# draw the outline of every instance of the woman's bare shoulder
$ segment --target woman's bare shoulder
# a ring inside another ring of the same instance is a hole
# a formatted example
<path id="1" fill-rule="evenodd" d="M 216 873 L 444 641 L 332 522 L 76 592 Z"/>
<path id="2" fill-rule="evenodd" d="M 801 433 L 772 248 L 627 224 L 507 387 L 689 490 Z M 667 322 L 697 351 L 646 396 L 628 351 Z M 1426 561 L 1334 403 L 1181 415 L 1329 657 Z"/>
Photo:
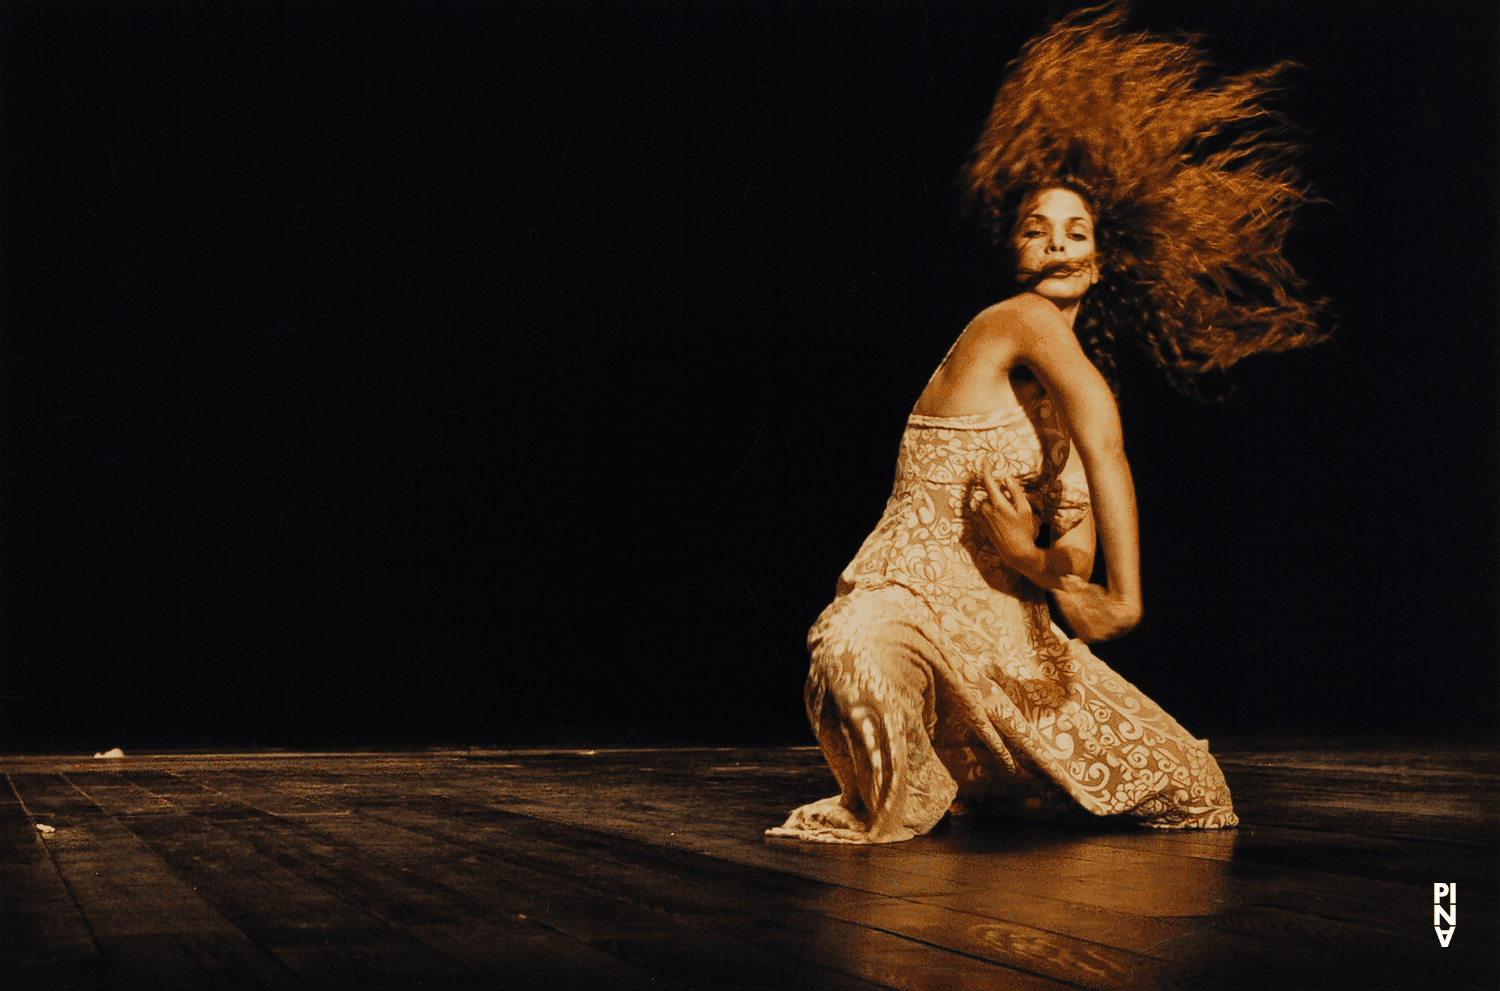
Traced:
<path id="1" fill-rule="evenodd" d="M 970 324 L 976 338 L 996 343 L 1013 341 L 1022 336 L 1044 335 L 1068 330 L 1067 323 L 1054 305 L 1041 297 L 1031 293 L 1023 293 L 992 305 L 979 313 Z"/>
<path id="2" fill-rule="evenodd" d="M 1067 322 L 1054 304 L 1034 293 L 1026 292 L 1009 298 L 993 305 L 982 313 L 995 320 L 1021 324 L 1038 329 L 1051 329 L 1057 327 L 1067 327 Z"/>

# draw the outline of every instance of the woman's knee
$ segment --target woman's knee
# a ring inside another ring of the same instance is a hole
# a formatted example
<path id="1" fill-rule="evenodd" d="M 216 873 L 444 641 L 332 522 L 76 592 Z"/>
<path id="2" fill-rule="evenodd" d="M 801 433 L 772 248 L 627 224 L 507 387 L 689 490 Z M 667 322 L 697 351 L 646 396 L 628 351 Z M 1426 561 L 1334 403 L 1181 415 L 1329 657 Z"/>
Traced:
<path id="1" fill-rule="evenodd" d="M 826 611 L 808 638 L 812 661 L 809 676 L 809 702 L 817 685 L 819 695 L 831 692 L 845 712 L 855 705 L 881 705 L 899 701 L 907 703 L 931 694 L 931 642 L 903 610 L 876 609 L 873 603 L 854 603 L 843 609 Z"/>

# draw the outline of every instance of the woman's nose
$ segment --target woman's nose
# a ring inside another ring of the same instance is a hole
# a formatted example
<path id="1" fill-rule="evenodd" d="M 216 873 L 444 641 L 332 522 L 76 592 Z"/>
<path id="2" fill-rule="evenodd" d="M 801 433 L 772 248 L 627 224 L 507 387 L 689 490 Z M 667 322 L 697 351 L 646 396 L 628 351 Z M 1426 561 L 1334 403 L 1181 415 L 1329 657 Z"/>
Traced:
<path id="1" fill-rule="evenodd" d="M 1049 238 L 1046 250 L 1049 252 L 1062 252 L 1065 248 L 1064 239 L 1057 235 L 1052 235 Z"/>

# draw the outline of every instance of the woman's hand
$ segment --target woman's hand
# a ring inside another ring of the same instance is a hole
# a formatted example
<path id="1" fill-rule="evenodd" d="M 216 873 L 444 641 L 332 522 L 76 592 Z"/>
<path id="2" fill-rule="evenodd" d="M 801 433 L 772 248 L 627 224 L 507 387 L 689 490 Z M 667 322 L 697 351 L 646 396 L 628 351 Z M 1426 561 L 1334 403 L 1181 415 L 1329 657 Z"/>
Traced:
<path id="1" fill-rule="evenodd" d="M 1053 590 L 1055 602 L 1077 639 L 1088 644 L 1119 637 L 1139 624 L 1142 610 L 1139 601 L 1132 602 L 1122 595 L 1112 594 L 1108 589 L 1072 575 L 1062 577 L 1059 588 Z"/>
<path id="2" fill-rule="evenodd" d="M 988 499 L 979 501 L 977 505 L 981 522 L 992 545 L 1007 565 L 1031 578 L 1042 564 L 1043 554 L 1035 545 L 1041 522 L 1035 517 L 1022 485 L 1010 475 L 996 476 L 994 464 L 980 472 Z"/>

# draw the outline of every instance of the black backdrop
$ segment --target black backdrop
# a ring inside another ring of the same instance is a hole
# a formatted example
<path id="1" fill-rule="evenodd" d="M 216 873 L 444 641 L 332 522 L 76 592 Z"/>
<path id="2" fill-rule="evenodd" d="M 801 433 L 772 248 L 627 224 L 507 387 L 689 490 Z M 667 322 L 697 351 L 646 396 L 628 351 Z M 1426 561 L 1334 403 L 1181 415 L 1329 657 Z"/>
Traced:
<path id="1" fill-rule="evenodd" d="M 1022 3 L 534 3 L 60 5 L 18 2 L 0 7 L 3 212 L 3 623 L 0 632 L 0 747 L 26 749 L 810 739 L 800 708 L 805 632 L 886 499 L 900 425 L 928 375 L 968 318 L 1004 291 L 992 254 L 959 220 L 953 180 L 1009 59 L 1058 6 Z M 1205 408 L 1174 396 L 1142 366 L 1127 367 L 1122 407 L 1142 508 L 1146 622 L 1099 653 L 1199 733 L 1494 731 L 1496 706 L 1495 14 L 1491 3 L 1145 3 L 1141 24 L 1204 31 L 1230 70 L 1290 57 L 1304 64 L 1283 107 L 1311 130 L 1304 169 L 1330 204 L 1309 211 L 1290 251 L 1339 312 L 1335 344 L 1245 363 L 1229 403 Z"/>

